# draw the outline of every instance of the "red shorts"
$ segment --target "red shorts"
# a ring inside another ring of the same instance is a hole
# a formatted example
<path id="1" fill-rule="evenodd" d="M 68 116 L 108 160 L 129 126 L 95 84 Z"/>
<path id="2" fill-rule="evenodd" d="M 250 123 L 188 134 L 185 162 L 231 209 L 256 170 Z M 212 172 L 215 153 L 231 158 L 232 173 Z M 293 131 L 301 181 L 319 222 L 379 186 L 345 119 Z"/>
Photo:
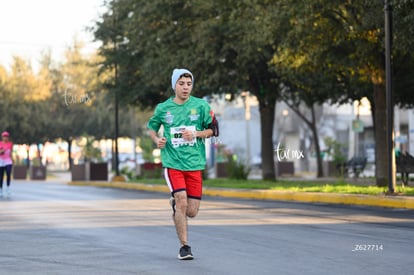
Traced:
<path id="1" fill-rule="evenodd" d="M 164 168 L 164 175 L 167 183 L 173 196 L 175 192 L 183 191 L 187 191 L 187 197 L 190 198 L 197 199 L 201 200 L 202 194 L 202 170 L 192 171 L 183 171 L 170 168 Z"/>

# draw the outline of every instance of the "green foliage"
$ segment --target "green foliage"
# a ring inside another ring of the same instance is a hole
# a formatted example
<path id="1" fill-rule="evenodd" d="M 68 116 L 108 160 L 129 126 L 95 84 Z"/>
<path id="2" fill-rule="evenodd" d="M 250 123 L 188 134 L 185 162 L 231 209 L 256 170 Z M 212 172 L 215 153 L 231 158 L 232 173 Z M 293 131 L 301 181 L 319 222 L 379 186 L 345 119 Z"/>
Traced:
<path id="1" fill-rule="evenodd" d="M 355 194 L 383 195 L 387 190 L 387 188 L 375 186 L 374 180 L 362 180 L 359 183 L 354 180 L 348 181 L 342 178 L 336 181 L 323 182 L 321 181 L 296 181 L 292 180 L 284 181 L 279 180 L 277 181 L 253 180 L 242 180 L 219 178 L 221 179 L 211 179 L 205 180 L 203 184 L 205 187 L 222 188 L 249 189 L 259 189 L 284 191 L 301 192 L 321 192 L 332 193 Z M 414 187 L 406 187 L 398 186 L 396 189 L 396 193 L 412 196 L 414 196 Z M 165 184 L 165 181 L 161 179 L 147 179 L 143 182 L 150 184 Z M 142 182 L 142 180 L 138 180 L 138 182 Z"/>
<path id="2" fill-rule="evenodd" d="M 245 165 L 244 164 L 232 159 L 230 159 L 227 165 L 227 171 L 230 179 L 236 179 L 245 180 L 247 179 L 251 169 Z"/>
<path id="3" fill-rule="evenodd" d="M 2 113 L 0 117 L 0 124 L 3 130 L 8 130 L 11 134 L 12 141 L 16 143 L 27 143 L 31 142 L 35 143 L 43 141 L 46 135 L 43 129 L 47 123 L 48 116 L 44 111 L 47 106 L 47 100 L 50 96 L 49 87 L 50 83 L 40 75 L 36 75 L 33 71 L 29 63 L 20 58 L 15 57 L 11 67 L 11 73 L 5 73 L 0 85 L 1 95 L 0 106 Z"/>
<path id="4" fill-rule="evenodd" d="M 264 176 L 271 178 L 274 167 L 272 151 L 272 132 L 275 102 L 283 98 L 296 107 L 303 103 L 310 108 L 317 104 L 326 102 L 341 103 L 367 96 L 373 101 L 372 85 L 384 85 L 384 23 L 383 1 L 293 0 L 265 1 L 261 0 L 171 1 L 156 0 L 152 1 L 113 0 L 108 3 L 108 11 L 96 25 L 94 32 L 96 39 L 103 42 L 101 52 L 105 59 L 104 68 L 118 69 L 118 85 L 114 88 L 123 99 L 149 108 L 171 95 L 168 81 L 172 68 L 185 66 L 195 71 L 195 93 L 199 95 L 215 92 L 236 92 L 240 90 L 248 90 L 258 97 L 262 120 L 262 153 Z M 395 97 L 396 102 L 406 105 L 413 101 L 409 94 L 412 90 L 412 53 L 414 16 L 411 1 L 396 1 L 393 10 L 396 14 L 394 36 L 402 43 L 395 43 L 394 60 L 400 60 L 395 76 L 399 81 L 397 93 L 404 95 Z M 385 114 L 384 110 L 378 110 L 376 115 Z"/>
<path id="5" fill-rule="evenodd" d="M 278 48 L 271 62 L 275 69 L 282 74 L 285 86 L 289 87 L 287 96 L 291 99 L 296 98 L 298 102 L 318 103 L 323 102 L 341 103 L 359 99 L 366 96 L 373 102 L 374 98 L 372 90 L 373 85 L 384 85 L 385 76 L 384 63 L 384 1 L 352 1 L 352 3 L 344 1 L 324 1 L 314 0 L 308 1 L 292 0 L 285 11 L 291 16 L 290 27 L 287 37 L 283 42 L 283 46 Z M 409 106 L 413 104 L 412 97 L 408 98 L 407 92 L 412 90 L 412 77 L 408 77 L 414 73 L 412 52 L 407 45 L 414 43 L 413 34 L 414 13 L 412 9 L 414 2 L 410 1 L 393 1 L 393 32 L 394 38 L 393 51 L 394 81 L 396 85 L 395 94 L 395 102 L 403 106 Z M 378 115 L 385 112 L 381 110 Z"/>
<path id="6" fill-rule="evenodd" d="M 86 144 L 83 146 L 82 151 L 82 155 L 84 159 L 84 161 L 101 162 L 102 160 L 102 155 L 100 149 L 94 146 L 94 138 L 86 136 L 85 138 L 86 140 Z"/>
<path id="7" fill-rule="evenodd" d="M 136 175 L 134 171 L 134 169 L 130 169 L 127 167 L 123 167 L 120 171 L 119 170 L 120 174 L 126 176 L 128 180 L 132 180 L 136 179 Z"/>
<path id="8" fill-rule="evenodd" d="M 150 169 L 146 170 L 147 169 L 141 169 L 141 176 L 137 178 L 142 179 L 159 179 L 163 178 L 163 169 L 160 167 L 155 167 L 154 169 Z M 166 182 L 164 181 L 163 181 L 164 183 Z"/>
<path id="9" fill-rule="evenodd" d="M 94 30 L 95 38 L 102 42 L 101 53 L 105 58 L 104 68 L 111 70 L 117 69 L 117 79 L 113 79 L 110 88 L 118 92 L 122 100 L 139 105 L 144 108 L 153 107 L 158 103 L 172 95 L 169 80 L 173 67 L 186 67 L 192 70 L 195 76 L 195 85 L 194 94 L 198 96 L 214 93 L 237 93 L 241 90 L 248 90 L 259 98 L 264 131 L 267 135 L 262 135 L 263 168 L 265 177 L 274 178 L 274 164 L 272 150 L 272 133 L 275 103 L 279 99 L 280 87 L 280 79 L 277 72 L 268 69 L 268 64 L 284 33 L 286 18 L 280 11 L 280 5 L 271 1 L 234 0 L 214 1 L 195 0 L 191 1 L 165 1 L 161 0 L 147 1 L 115 0 L 108 3 L 108 11 L 96 25 Z"/>
<path id="10" fill-rule="evenodd" d="M 384 47 L 385 36 L 384 13 L 384 2 L 379 0 L 371 1 L 325 1 L 313 0 L 308 1 L 294 0 L 283 2 L 291 4 L 286 11 L 291 15 L 290 24 L 291 28 L 284 43 L 285 46 L 278 49 L 272 61 L 276 70 L 281 72 L 285 81 L 287 98 L 297 104 L 304 102 L 309 105 L 315 102 L 344 102 L 359 99 L 365 96 L 370 100 L 375 120 L 374 125 L 376 141 L 376 164 L 377 180 L 379 185 L 384 184 L 385 173 L 388 163 L 385 143 L 386 139 L 386 133 L 382 128 L 386 123 Z M 392 73 L 397 83 L 394 90 L 394 102 L 402 106 L 412 106 L 414 102 L 413 97 L 409 96 L 412 92 L 412 76 L 414 72 L 412 51 L 406 46 L 413 43 L 413 36 L 408 34 L 413 32 L 414 14 L 412 7 L 413 1 L 397 1 L 394 6 L 393 12 L 401 16 L 393 17 L 394 26 L 399 26 L 393 29 L 393 40 L 403 43 L 394 43 L 392 55 L 394 69 Z"/>
<path id="11" fill-rule="evenodd" d="M 139 145 L 143 151 L 143 159 L 147 162 L 153 162 L 154 157 L 153 156 L 153 151 L 155 146 L 152 140 L 149 136 L 142 136 L 139 140 Z"/>
<path id="12" fill-rule="evenodd" d="M 35 158 L 31 161 L 30 165 L 36 167 L 42 166 L 41 159 L 39 158 Z"/>
<path id="13" fill-rule="evenodd" d="M 326 156 L 332 160 L 337 170 L 337 175 L 341 177 L 345 176 L 345 166 L 346 160 L 347 162 L 346 156 L 344 153 L 345 146 L 334 139 L 330 137 L 325 137 L 324 142 L 327 147 L 326 151 L 325 149 Z"/>
<path id="14" fill-rule="evenodd" d="M 0 118 L 0 124 L 3 130 L 8 130 L 14 143 L 39 144 L 61 138 L 69 142 L 84 134 L 98 139 L 112 137 L 114 130 L 114 108 L 113 100 L 101 87 L 106 75 L 98 76 L 97 56 L 82 54 L 83 49 L 82 43 L 76 41 L 65 52 L 65 59 L 61 64 L 54 63 L 49 52 L 42 54 L 40 61 L 40 68 L 38 72 L 33 71 L 29 63 L 21 58 L 16 57 L 11 65 L 10 73 L 4 68 L 0 66 L 0 91 L 1 95 L 0 108 L 3 114 Z M 121 107 L 119 111 L 119 130 L 121 136 L 134 136 L 138 134 L 142 134 L 148 114 L 144 112 L 125 107 Z"/>
<path id="15" fill-rule="evenodd" d="M 105 2 L 108 8 L 92 29 L 97 41 L 103 42 L 99 50 L 102 58 L 81 55 L 82 43 L 75 41 L 65 54 L 65 61 L 60 64 L 54 63 L 49 52 L 41 56 L 41 70 L 36 74 L 27 61 L 15 57 L 10 73 L 0 67 L 1 121 L 2 128 L 11 131 L 14 143 L 40 143 L 60 137 L 69 141 L 85 132 L 96 138 L 114 136 L 114 95 L 118 95 L 121 101 L 120 116 L 120 134 L 132 136 L 139 125 L 132 132 L 130 111 L 125 103 L 133 103 L 147 110 L 173 94 L 168 81 L 173 67 L 189 67 L 196 76 L 194 93 L 199 96 L 211 93 L 249 91 L 258 97 L 262 121 L 262 156 L 266 177 L 272 178 L 273 162 L 272 134 L 275 102 L 281 99 L 287 100 L 297 107 L 304 103 L 309 107 L 322 102 L 341 103 L 367 96 L 371 101 L 376 117 L 384 117 L 385 111 L 374 99 L 373 86 L 384 87 L 384 1 L 296 0 L 218 0 L 164 1 L 111 0 Z M 414 2 L 406 0 L 393 1 L 393 70 L 395 103 L 404 107 L 414 105 L 413 89 L 414 57 L 412 50 L 414 43 Z M 384 146 L 377 141 L 379 157 Z M 376 133 L 376 139 L 382 140 L 383 131 Z"/>
<path id="16" fill-rule="evenodd" d="M 168 80 L 174 67 L 188 67 L 194 71 L 196 78 L 196 95 L 203 95 L 215 92 L 237 92 L 241 89 L 248 89 L 262 100 L 275 101 L 278 97 L 278 74 L 268 69 L 268 64 L 286 29 L 286 14 L 281 12 L 280 4 L 264 1 L 253 1 L 249 0 L 239 1 L 230 0 L 220 1 L 205 1 L 201 0 L 168 2 L 162 0 L 148 1 L 115 0 L 108 3 L 108 12 L 102 15 L 101 20 L 96 22 L 94 29 L 95 38 L 102 42 L 101 53 L 104 58 L 103 68 L 110 70 L 117 68 L 117 84 L 113 78 L 108 87 L 119 92 L 121 99 L 146 107 L 152 107 L 172 94 Z"/>
<path id="17" fill-rule="evenodd" d="M 338 165 L 342 164 L 347 161 L 346 160 L 346 155 L 343 153 L 344 149 L 344 144 L 342 144 L 330 137 L 325 137 L 324 142 L 327 147 L 325 151 L 327 156 L 331 158 L 337 166 Z"/>

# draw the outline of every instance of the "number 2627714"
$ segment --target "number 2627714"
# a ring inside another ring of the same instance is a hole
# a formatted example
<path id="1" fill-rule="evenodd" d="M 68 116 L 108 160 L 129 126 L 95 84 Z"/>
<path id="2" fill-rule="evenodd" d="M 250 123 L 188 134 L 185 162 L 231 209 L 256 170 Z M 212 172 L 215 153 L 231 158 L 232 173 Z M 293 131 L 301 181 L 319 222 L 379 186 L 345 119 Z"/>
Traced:
<path id="1" fill-rule="evenodd" d="M 385 247 L 381 244 L 355 244 L 353 247 L 352 251 L 354 252 L 357 251 L 382 251 L 384 248 Z"/>

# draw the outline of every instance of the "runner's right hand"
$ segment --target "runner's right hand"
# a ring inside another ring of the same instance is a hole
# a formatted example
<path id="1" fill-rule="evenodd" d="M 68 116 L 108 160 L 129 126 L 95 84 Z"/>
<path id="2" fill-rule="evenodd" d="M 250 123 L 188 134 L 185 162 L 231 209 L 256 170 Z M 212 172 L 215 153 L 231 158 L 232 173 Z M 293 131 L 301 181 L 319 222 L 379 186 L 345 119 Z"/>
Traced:
<path id="1" fill-rule="evenodd" d="M 161 149 L 165 147 L 166 141 L 167 141 L 165 137 L 161 137 L 163 138 L 158 138 L 157 143 L 157 147 Z"/>

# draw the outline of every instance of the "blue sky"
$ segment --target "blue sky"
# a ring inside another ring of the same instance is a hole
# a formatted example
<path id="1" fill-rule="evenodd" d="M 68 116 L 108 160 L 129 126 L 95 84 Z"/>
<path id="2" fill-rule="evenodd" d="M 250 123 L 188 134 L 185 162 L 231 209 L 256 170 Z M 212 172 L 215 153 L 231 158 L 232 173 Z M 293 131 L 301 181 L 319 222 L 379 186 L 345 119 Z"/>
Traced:
<path id="1" fill-rule="evenodd" d="M 97 43 L 92 42 L 93 38 L 91 34 L 86 31 L 85 28 L 92 25 L 102 11 L 102 5 L 104 0 L 1 0 L 0 5 L 0 65 L 8 67 L 10 64 L 14 55 L 22 57 L 31 61 L 35 67 L 42 51 L 51 48 L 54 59 L 58 60 L 63 58 L 63 52 L 67 46 L 71 45 L 75 37 L 87 43 L 84 51 L 92 51 L 96 49 Z"/>

